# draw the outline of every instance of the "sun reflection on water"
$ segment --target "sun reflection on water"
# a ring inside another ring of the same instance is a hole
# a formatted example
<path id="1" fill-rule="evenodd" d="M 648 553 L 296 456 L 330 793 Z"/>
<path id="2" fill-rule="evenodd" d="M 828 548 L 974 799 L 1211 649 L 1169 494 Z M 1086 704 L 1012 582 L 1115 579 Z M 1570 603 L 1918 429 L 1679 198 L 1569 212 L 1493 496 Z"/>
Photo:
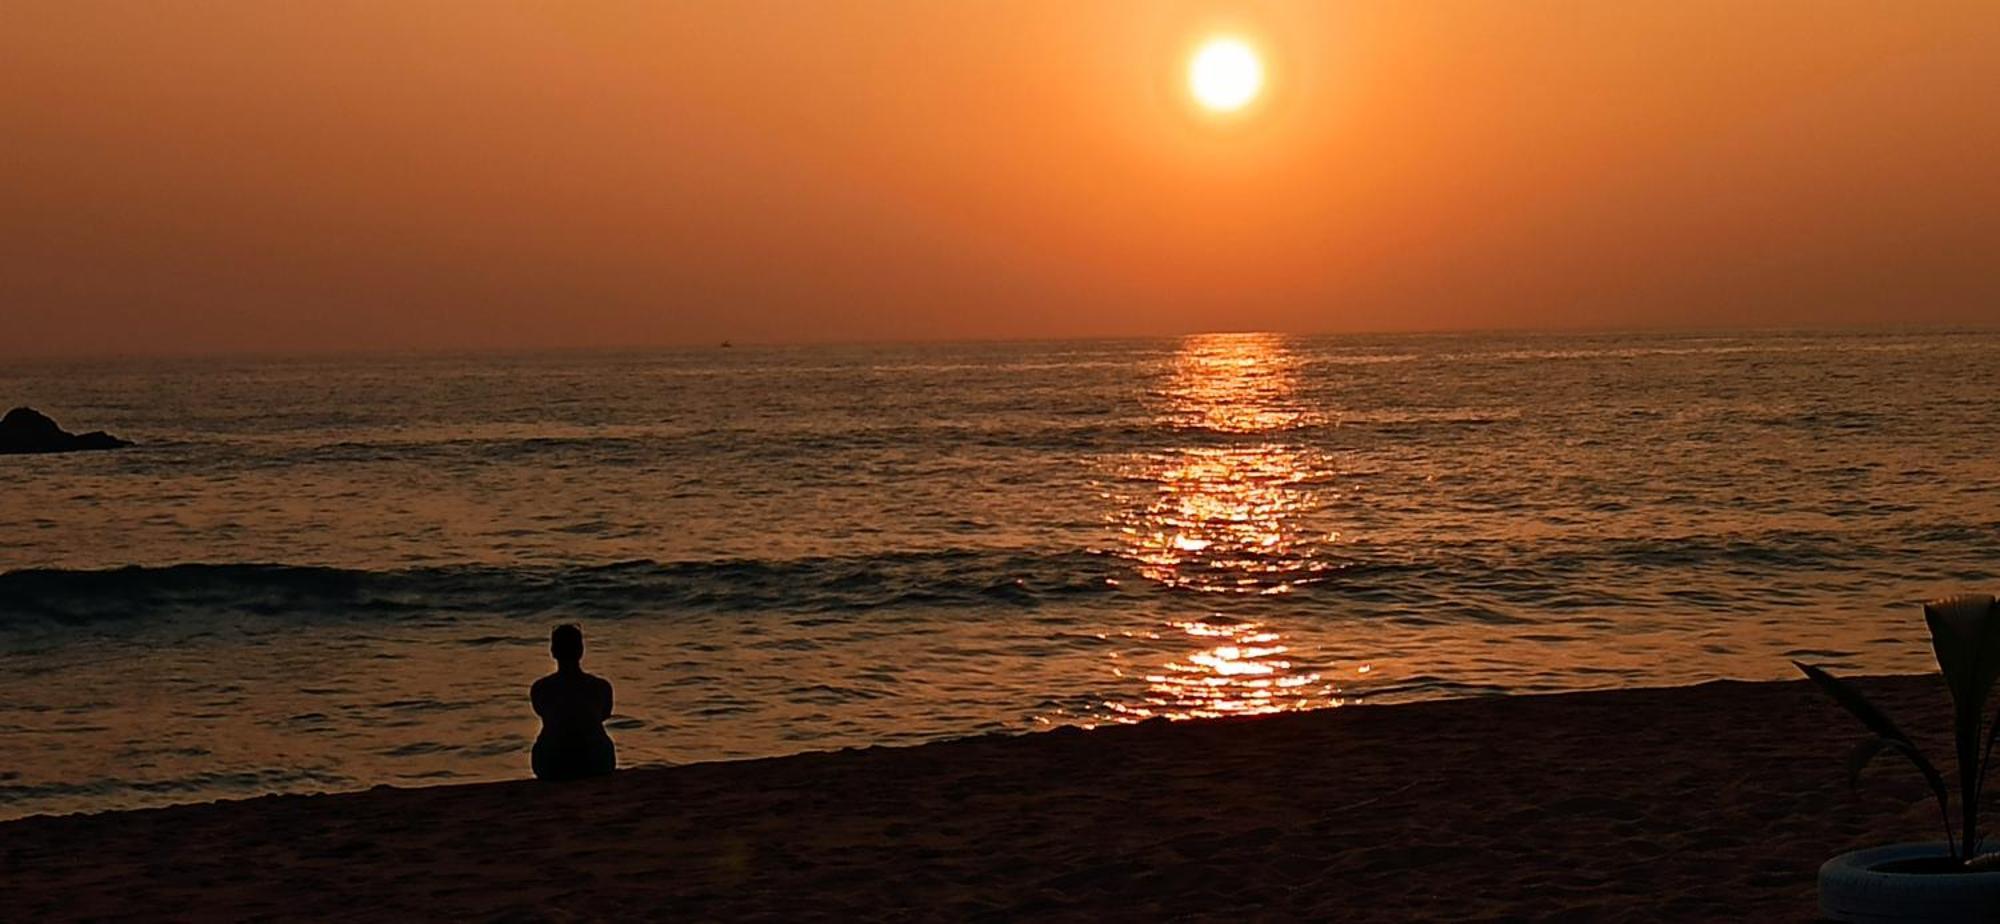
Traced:
<path id="1" fill-rule="evenodd" d="M 1171 627 L 1208 645 L 1167 663 L 1160 669 L 1140 672 L 1147 691 L 1138 703 L 1108 702 L 1104 706 L 1117 720 L 1134 721 L 1161 716 L 1172 718 L 1205 718 L 1268 713 L 1339 705 L 1338 690 L 1317 671 L 1295 666 L 1282 636 L 1261 623 L 1173 622 Z M 1125 669 L 1114 667 L 1115 676 L 1130 676 Z"/>
<path id="2" fill-rule="evenodd" d="M 1311 516 L 1321 505 L 1322 490 L 1336 469 L 1330 455 L 1283 439 L 1284 433 L 1324 421 L 1296 396 L 1297 360 L 1280 337 L 1266 333 L 1192 336 L 1184 342 L 1162 394 L 1161 418 L 1187 434 L 1186 446 L 1129 460 L 1118 471 L 1126 481 L 1151 486 L 1153 496 L 1112 513 L 1113 524 L 1145 576 L 1172 586 L 1208 592 L 1280 594 L 1316 580 L 1332 565 L 1322 551 L 1340 537 L 1311 527 Z"/>
<path id="3" fill-rule="evenodd" d="M 1116 472 L 1124 483 L 1146 486 L 1149 496 L 1129 498 L 1109 515 L 1127 555 L 1147 578 L 1173 588 L 1223 595 L 1281 595 L 1325 578 L 1336 560 L 1327 552 L 1341 537 L 1313 524 L 1337 470 L 1331 455 L 1287 439 L 1288 433 L 1327 422 L 1297 395 L 1298 361 L 1278 334 L 1228 334 L 1193 336 L 1183 342 L 1161 395 L 1160 418 L 1186 435 L 1183 446 L 1126 460 Z M 1126 639 L 1146 643 L 1194 640 L 1203 647 L 1143 668 L 1114 653 L 1114 675 L 1144 684 L 1134 700 L 1104 702 L 1103 708 L 1112 720 L 1212 717 L 1324 707 L 1341 703 L 1337 688 L 1312 667 L 1300 666 L 1282 629 L 1269 621 L 1247 621 L 1212 613 L 1201 619 L 1168 619 L 1160 630 L 1122 634 Z"/>
<path id="4" fill-rule="evenodd" d="M 1319 469 L 1300 466 L 1305 453 L 1273 446 L 1258 446 L 1189 449 L 1158 466 L 1151 476 L 1159 481 L 1158 496 L 1147 508 L 1124 517 L 1117 527 L 1142 575 L 1162 583 L 1203 592 L 1282 594 L 1319 579 L 1332 563 L 1317 554 L 1320 547 L 1339 541 L 1336 534 L 1309 531 L 1295 518 L 1317 506 L 1311 483 L 1324 475 Z"/>

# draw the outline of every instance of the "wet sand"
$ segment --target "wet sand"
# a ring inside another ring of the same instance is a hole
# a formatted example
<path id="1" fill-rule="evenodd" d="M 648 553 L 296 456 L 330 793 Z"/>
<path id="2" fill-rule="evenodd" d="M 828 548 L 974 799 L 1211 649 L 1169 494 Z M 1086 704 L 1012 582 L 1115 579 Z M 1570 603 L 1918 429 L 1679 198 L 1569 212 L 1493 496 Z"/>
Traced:
<path id="1" fill-rule="evenodd" d="M 1257 718 L 1117 727 L 642 770 L 569 785 L 514 782 L 259 799 L 97 815 L 31 818 L 0 825 L 0 905 L 9 919 L 617 920 L 656 919 L 1086 920 L 1207 919 L 1698 921 L 1811 919 L 1816 865 L 1853 846 L 1938 837 L 1936 813 L 1912 770 L 1884 758 L 1850 794 L 1841 765 L 1859 727 L 1804 683 L 1718 683 L 1690 687 L 1358 707 Z M 1869 679 L 1864 686 L 1942 762 L 1949 709 L 1934 677 Z"/>

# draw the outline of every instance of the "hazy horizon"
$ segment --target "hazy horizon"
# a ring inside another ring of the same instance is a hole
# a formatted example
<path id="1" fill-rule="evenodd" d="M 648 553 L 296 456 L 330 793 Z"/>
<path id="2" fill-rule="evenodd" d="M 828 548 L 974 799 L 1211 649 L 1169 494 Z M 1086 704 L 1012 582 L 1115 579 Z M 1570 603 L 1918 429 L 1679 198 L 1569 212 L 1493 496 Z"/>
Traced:
<path id="1" fill-rule="evenodd" d="M 2000 129 L 2000 7 L 1984 3 L 1645 3 L 1580 9 L 1473 1 L 1428 5 L 1289 3 L 928 4 L 886 0 L 816 6 L 321 4 L 299 9 L 223 1 L 194 13 L 136 2 L 19 3 L 0 14 L 1 288 L 5 357 L 638 349 L 712 344 L 926 342 L 1164 336 L 1244 329 L 1316 334 L 1471 331 L 1974 327 L 2000 322 L 2000 183 L 1990 166 Z M 1192 104 L 1181 79 L 1192 47 L 1212 35 L 1240 36 L 1262 55 L 1268 86 L 1244 114 L 1220 119 Z"/>
<path id="2" fill-rule="evenodd" d="M 1434 338 L 1491 338 L 1556 339 L 1617 336 L 1711 338 L 1754 337 L 1789 334 L 1920 336 L 1954 333 L 1979 334 L 2000 333 L 2000 323 L 1860 323 L 1852 324 L 1734 326 L 1693 325 L 1403 329 L 1329 331 L 1235 330 L 1225 329 L 1128 334 L 1116 333 L 1070 336 L 961 337 L 781 340 L 724 340 L 611 344 L 369 347 L 328 346 L 323 348 L 186 350 L 22 354 L 18 358 L 29 363 L 114 362 L 125 360 L 257 360 L 386 357 L 510 356 L 704 351 L 714 349 L 766 349 L 938 347 L 1049 343 L 1110 344 L 1148 341 L 1179 341 L 1214 336 L 1266 335 L 1306 342 L 1331 339 Z"/>

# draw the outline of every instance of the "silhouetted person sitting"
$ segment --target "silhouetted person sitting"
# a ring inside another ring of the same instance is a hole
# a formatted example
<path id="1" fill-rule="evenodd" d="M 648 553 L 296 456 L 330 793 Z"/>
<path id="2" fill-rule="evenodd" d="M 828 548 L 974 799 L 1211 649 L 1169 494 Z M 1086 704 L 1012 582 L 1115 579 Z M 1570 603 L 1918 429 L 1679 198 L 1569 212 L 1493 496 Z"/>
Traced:
<path id="1" fill-rule="evenodd" d="M 544 780 L 568 780 L 612 773 L 616 763 L 614 744 L 602 726 L 613 710 L 612 686 L 608 681 L 582 671 L 583 639 L 580 628 L 573 624 L 558 625 L 551 633 L 550 651 L 559 669 L 531 685 L 531 701 L 543 726 L 531 752 L 534 776 Z"/>

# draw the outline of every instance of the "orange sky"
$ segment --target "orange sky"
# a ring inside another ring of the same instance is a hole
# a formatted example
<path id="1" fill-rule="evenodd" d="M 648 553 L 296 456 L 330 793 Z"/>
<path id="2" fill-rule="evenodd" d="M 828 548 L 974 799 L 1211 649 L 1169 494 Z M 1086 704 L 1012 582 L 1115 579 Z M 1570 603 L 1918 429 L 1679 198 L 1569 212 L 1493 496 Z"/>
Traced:
<path id="1" fill-rule="evenodd" d="M 267 350 L 626 346 L 678 343 L 1130 335 L 1244 328 L 1315 332 L 1488 328 L 2000 322 L 2000 4 L 1742 0 L 1219 3 L 987 0 L 884 2 L 107 2 L 11 0 L 0 22 L 0 355 Z M 1179 81 L 1193 41 L 1227 28 L 1267 53 L 1271 92 L 1249 116 L 1224 123 L 1197 114 Z"/>

